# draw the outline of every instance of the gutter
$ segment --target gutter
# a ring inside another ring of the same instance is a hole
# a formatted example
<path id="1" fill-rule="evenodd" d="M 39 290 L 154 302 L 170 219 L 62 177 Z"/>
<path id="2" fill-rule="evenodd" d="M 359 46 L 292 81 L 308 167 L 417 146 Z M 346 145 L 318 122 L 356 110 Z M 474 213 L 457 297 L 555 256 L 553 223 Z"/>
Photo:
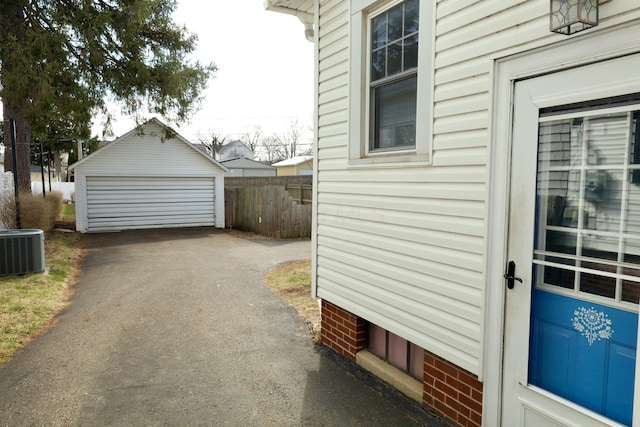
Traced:
<path id="1" fill-rule="evenodd" d="M 290 8 L 283 6 L 277 5 L 278 0 L 264 0 L 264 6 L 265 10 L 281 13 L 287 14 L 295 16 L 302 22 L 304 26 L 304 30 L 305 38 L 310 42 L 314 42 L 315 31 L 314 28 L 314 15 L 310 13 L 304 12 L 297 9 Z"/>

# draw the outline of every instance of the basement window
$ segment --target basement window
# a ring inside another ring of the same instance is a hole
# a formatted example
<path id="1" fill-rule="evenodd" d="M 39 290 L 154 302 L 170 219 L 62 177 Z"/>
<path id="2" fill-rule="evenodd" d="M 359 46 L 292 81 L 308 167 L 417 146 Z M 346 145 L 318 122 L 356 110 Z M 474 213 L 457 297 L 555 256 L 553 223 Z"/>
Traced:
<path id="1" fill-rule="evenodd" d="M 374 324 L 369 324 L 368 329 L 368 335 L 369 349 L 372 353 L 415 378 L 421 382 L 423 381 L 424 361 L 424 350 L 420 347 Z"/>

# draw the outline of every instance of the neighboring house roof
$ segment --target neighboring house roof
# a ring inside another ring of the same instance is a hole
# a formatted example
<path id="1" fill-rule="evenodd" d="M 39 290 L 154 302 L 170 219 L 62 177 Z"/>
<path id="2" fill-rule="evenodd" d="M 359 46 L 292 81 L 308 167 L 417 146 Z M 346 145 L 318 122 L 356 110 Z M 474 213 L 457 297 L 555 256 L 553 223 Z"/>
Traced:
<path id="1" fill-rule="evenodd" d="M 252 150 L 241 141 L 239 140 L 233 140 L 226 144 L 219 146 L 215 148 L 217 154 L 223 158 L 233 156 L 233 158 L 239 158 L 241 154 L 246 156 L 244 157 L 249 157 L 254 158 L 255 154 Z M 250 157 L 244 154 L 250 154 Z"/>
<path id="2" fill-rule="evenodd" d="M 264 163 L 249 159 L 243 158 L 237 158 L 233 159 L 230 159 L 219 162 L 221 163 L 230 169 L 234 168 L 253 169 L 277 169 L 273 165 L 269 165 Z"/>
<path id="3" fill-rule="evenodd" d="M 199 143 L 194 143 L 193 146 L 207 155 L 210 156 L 210 154 L 209 150 L 205 144 Z M 215 151 L 215 148 L 214 149 Z"/>
<path id="4" fill-rule="evenodd" d="M 278 167 L 289 166 L 293 166 L 301 164 L 313 159 L 313 156 L 296 156 L 273 164 L 272 166 Z"/>
<path id="5" fill-rule="evenodd" d="M 68 169 L 71 170 L 84 163 L 105 150 L 117 145 L 121 141 L 127 139 L 132 136 L 135 136 L 138 132 L 138 128 L 131 129 L 132 130 L 117 138 L 113 141 L 100 148 L 94 152 L 69 166 Z M 214 159 L 197 148 L 185 138 L 178 134 L 177 132 L 173 131 L 175 135 L 171 138 L 183 143 L 190 148 L 209 161 L 221 168 L 226 172 L 229 172 L 229 169 Z M 156 118 L 152 118 L 140 126 L 144 127 L 150 123 L 154 123 L 162 127 L 172 129 Z"/>

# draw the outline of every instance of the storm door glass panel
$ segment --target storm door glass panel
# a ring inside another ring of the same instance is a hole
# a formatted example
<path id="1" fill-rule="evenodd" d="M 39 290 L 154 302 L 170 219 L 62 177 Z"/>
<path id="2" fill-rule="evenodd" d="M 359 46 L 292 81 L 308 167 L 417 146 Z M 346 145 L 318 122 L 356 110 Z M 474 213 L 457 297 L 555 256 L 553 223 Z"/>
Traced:
<path id="1" fill-rule="evenodd" d="M 639 166 L 634 158 L 637 144 L 636 115 L 633 111 L 617 111 L 612 113 L 542 119 L 539 126 L 538 185 L 538 221 L 534 257 L 538 287 L 554 291 L 566 290 L 606 298 L 593 301 L 616 305 L 628 302 L 639 302 L 633 295 L 634 283 L 640 283 L 640 183 L 633 183 Z M 634 306 L 626 306 L 629 311 L 637 310 Z"/>
<path id="2" fill-rule="evenodd" d="M 633 107 L 621 107 L 606 110 L 543 114 L 539 122 L 538 148 L 536 235 L 533 257 L 534 283 L 531 320 L 529 382 L 623 424 L 630 424 L 632 413 L 638 314 L 640 296 L 640 178 L 635 182 L 640 161 L 636 114 Z"/>
<path id="3" fill-rule="evenodd" d="M 640 113 L 636 110 L 631 117 L 631 124 L 630 128 L 631 136 L 631 145 L 629 149 L 629 169 L 626 179 L 629 183 L 627 190 L 627 195 L 624 214 L 625 222 L 623 245 L 625 249 L 624 254 L 624 264 L 622 272 L 624 276 L 636 276 L 637 272 L 634 267 L 640 264 Z M 623 302 L 629 302 L 637 305 L 640 301 L 640 283 L 636 281 L 623 278 L 622 283 L 621 298 Z"/>

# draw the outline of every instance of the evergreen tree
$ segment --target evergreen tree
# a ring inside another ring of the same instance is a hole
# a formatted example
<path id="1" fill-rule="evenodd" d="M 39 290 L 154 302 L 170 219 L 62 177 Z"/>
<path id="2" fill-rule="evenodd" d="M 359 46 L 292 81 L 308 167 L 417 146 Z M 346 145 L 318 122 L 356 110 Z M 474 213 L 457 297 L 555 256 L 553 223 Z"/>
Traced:
<path id="1" fill-rule="evenodd" d="M 188 119 L 198 108 L 208 80 L 216 70 L 215 65 L 189 61 L 188 56 L 196 47 L 197 37 L 173 22 L 171 16 L 176 7 L 176 0 L 13 0 L 0 2 L 0 77 L 6 146 L 5 169 L 12 170 L 9 118 L 15 122 L 17 165 L 20 188 L 29 191 L 29 148 L 31 139 L 48 139 L 53 129 L 66 131 L 65 139 L 85 139 L 89 137 L 92 114 L 99 112 L 109 115 L 107 101 L 119 101 L 123 113 L 135 117 L 140 124 L 146 114 L 160 114 L 170 121 L 180 122 Z"/>

